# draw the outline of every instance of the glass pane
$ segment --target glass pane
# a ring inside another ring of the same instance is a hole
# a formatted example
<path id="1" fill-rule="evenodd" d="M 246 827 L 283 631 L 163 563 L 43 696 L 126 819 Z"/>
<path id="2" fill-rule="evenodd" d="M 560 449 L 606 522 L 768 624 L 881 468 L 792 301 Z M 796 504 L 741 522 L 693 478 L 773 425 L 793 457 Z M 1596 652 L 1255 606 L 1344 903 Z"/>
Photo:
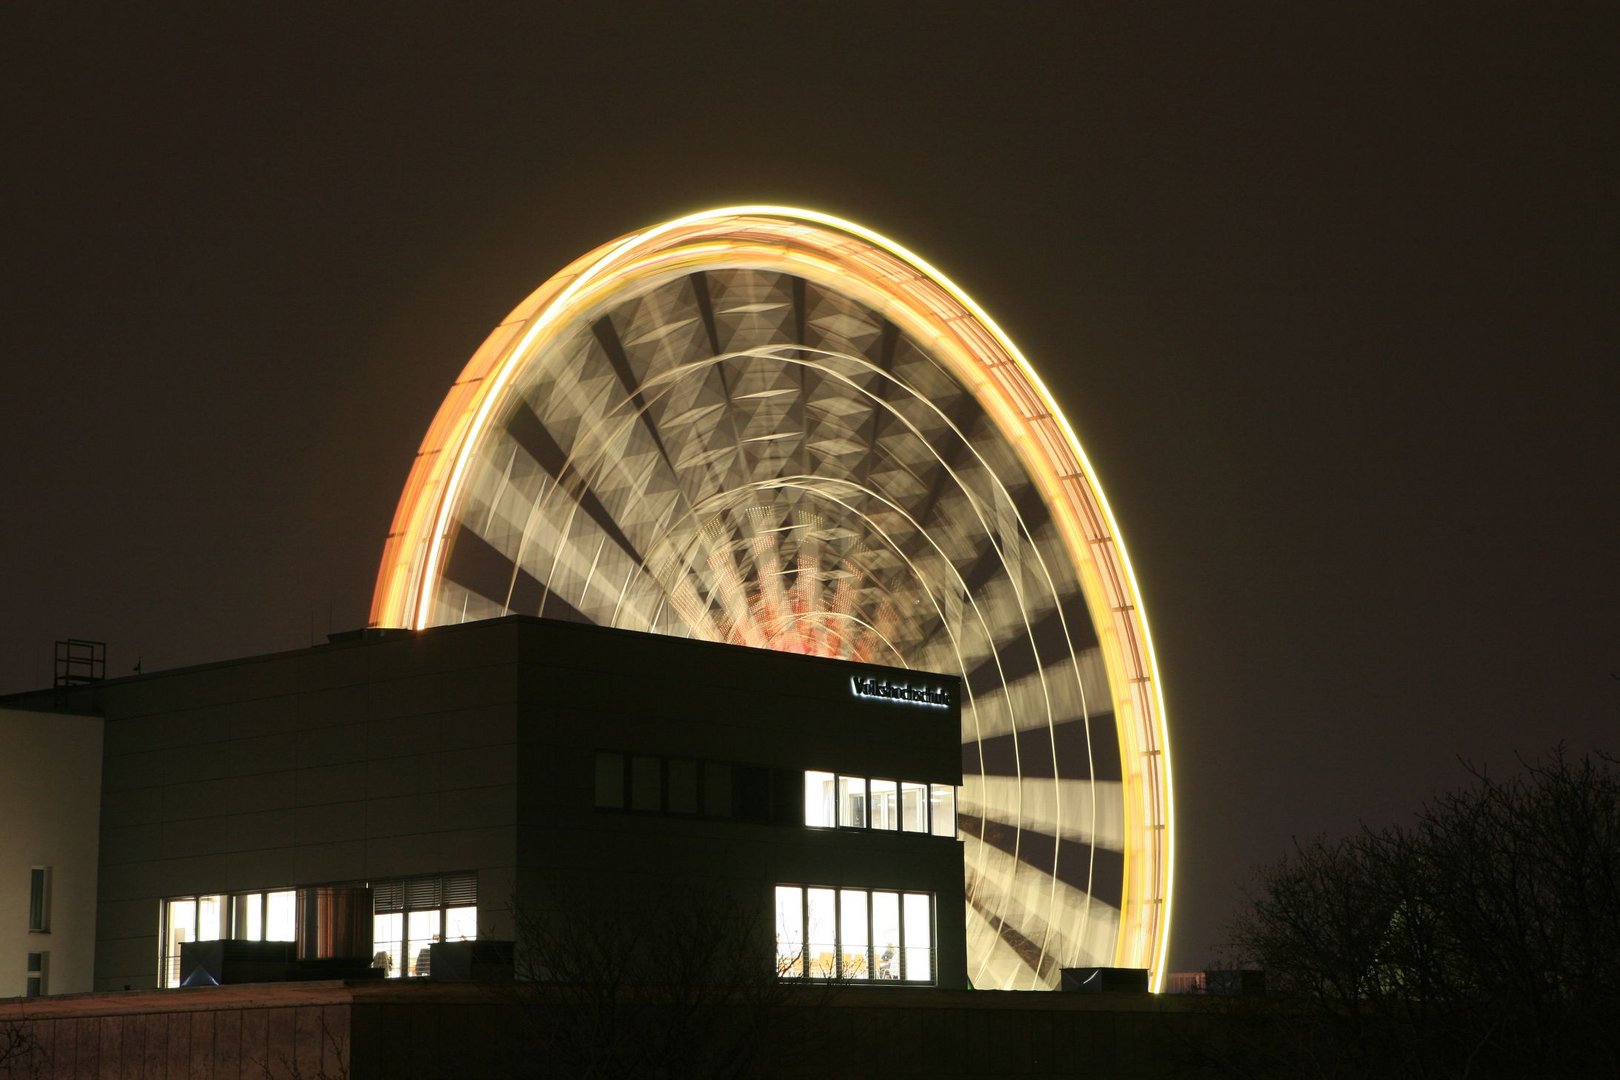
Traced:
<path id="1" fill-rule="evenodd" d="M 904 960 L 904 978 L 909 981 L 932 981 L 932 939 L 931 898 L 926 894 L 906 893 L 903 900 Z"/>
<path id="2" fill-rule="evenodd" d="M 836 824 L 835 811 L 836 789 L 833 773 L 808 770 L 805 774 L 805 825 L 819 827 L 832 827 Z"/>
<path id="3" fill-rule="evenodd" d="M 47 868 L 35 867 L 30 870 L 30 903 L 28 928 L 32 930 L 43 931 L 48 929 L 46 915 Z"/>
<path id="4" fill-rule="evenodd" d="M 841 920 L 839 929 L 842 978 L 862 980 L 870 978 L 870 967 L 868 959 L 869 938 L 867 905 L 869 896 L 866 890 L 844 889 L 840 891 L 840 910 Z"/>
<path id="5" fill-rule="evenodd" d="M 636 810 L 657 811 L 662 809 L 662 779 L 661 760 L 655 757 L 637 756 L 632 758 L 631 781 L 631 808 Z"/>
<path id="6" fill-rule="evenodd" d="M 775 925 L 777 974 L 782 977 L 803 977 L 805 973 L 804 927 L 803 922 L 804 909 L 803 889 L 796 886 L 778 886 L 775 891 L 776 910 Z"/>
<path id="7" fill-rule="evenodd" d="M 839 776 L 839 809 L 838 825 L 845 827 L 866 827 L 866 802 L 865 779 L 861 777 Z"/>
<path id="8" fill-rule="evenodd" d="M 870 781 L 870 799 L 871 827 L 878 829 L 898 830 L 899 826 L 898 784 L 892 780 L 875 779 Z"/>
<path id="9" fill-rule="evenodd" d="M 375 952 L 372 966 L 382 968 L 386 977 L 399 977 L 404 973 L 401 964 L 403 944 L 403 915 L 398 913 L 374 915 L 374 946 Z"/>
<path id="10" fill-rule="evenodd" d="M 263 931 L 263 897 L 261 893 L 234 894 L 230 899 L 231 915 L 231 932 L 233 937 L 239 940 L 261 940 Z"/>
<path id="11" fill-rule="evenodd" d="M 196 916 L 196 900 L 177 900 L 168 903 L 168 925 L 165 938 L 165 970 L 163 974 L 163 985 L 167 987 L 178 987 L 180 978 L 180 947 L 182 943 L 195 940 Z"/>
<path id="12" fill-rule="evenodd" d="M 810 977 L 831 978 L 836 975 L 836 935 L 835 890 L 828 888 L 810 888 L 806 890 L 808 919 L 808 938 L 806 949 Z"/>
<path id="13" fill-rule="evenodd" d="M 902 829 L 909 832 L 924 833 L 928 831 L 928 792 L 927 785 L 915 782 L 901 782 L 900 787 Z"/>
<path id="14" fill-rule="evenodd" d="M 618 809 L 624 807 L 624 756 L 621 754 L 600 752 L 595 755 L 595 806 L 601 808 L 613 808 Z"/>
<path id="15" fill-rule="evenodd" d="M 694 814 L 698 812 L 698 762 L 685 759 L 671 759 L 668 763 L 668 809 L 671 813 Z"/>
<path id="16" fill-rule="evenodd" d="M 877 891 L 872 894 L 872 938 L 876 963 L 876 978 L 896 980 L 900 978 L 900 961 L 898 950 L 901 943 L 900 924 L 900 898 L 898 893 Z"/>
<path id="17" fill-rule="evenodd" d="M 296 941 L 295 894 L 293 890 L 284 890 L 266 894 L 265 940 L 280 941 Z"/>
<path id="18" fill-rule="evenodd" d="M 717 817 L 730 817 L 732 813 L 732 773 L 730 764 L 711 762 L 705 762 L 703 767 L 704 785 L 703 803 L 705 815 Z"/>
<path id="19" fill-rule="evenodd" d="M 407 916 L 407 928 L 406 957 L 409 964 L 409 974 L 415 976 L 425 976 L 429 974 L 430 960 L 429 946 L 440 939 L 440 911 L 410 911 Z"/>
<path id="20" fill-rule="evenodd" d="M 474 906 L 449 908 L 445 912 L 445 922 L 444 941 L 471 941 L 477 939 L 477 908 Z"/>
<path id="21" fill-rule="evenodd" d="M 930 787 L 931 815 L 931 831 L 933 835 L 954 838 L 956 834 L 955 809 L 955 788 L 951 785 L 933 783 Z"/>
<path id="22" fill-rule="evenodd" d="M 224 924 L 225 898 L 220 895 L 201 896 L 197 902 L 197 923 L 195 940 L 200 941 L 218 940 L 224 936 L 222 930 Z"/>

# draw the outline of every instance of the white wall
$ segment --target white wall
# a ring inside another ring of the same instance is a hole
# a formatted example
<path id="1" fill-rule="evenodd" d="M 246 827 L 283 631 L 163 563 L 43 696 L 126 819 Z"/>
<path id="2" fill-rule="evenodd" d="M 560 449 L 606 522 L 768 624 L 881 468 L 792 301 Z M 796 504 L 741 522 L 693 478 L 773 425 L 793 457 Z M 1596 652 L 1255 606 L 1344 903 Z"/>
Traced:
<path id="1" fill-rule="evenodd" d="M 51 994 L 90 991 L 93 982 L 103 729 L 102 718 L 0 709 L 0 999 L 25 993 L 28 952 L 49 952 L 47 990 Z M 50 866 L 49 932 L 36 933 L 28 931 L 31 867 Z"/>

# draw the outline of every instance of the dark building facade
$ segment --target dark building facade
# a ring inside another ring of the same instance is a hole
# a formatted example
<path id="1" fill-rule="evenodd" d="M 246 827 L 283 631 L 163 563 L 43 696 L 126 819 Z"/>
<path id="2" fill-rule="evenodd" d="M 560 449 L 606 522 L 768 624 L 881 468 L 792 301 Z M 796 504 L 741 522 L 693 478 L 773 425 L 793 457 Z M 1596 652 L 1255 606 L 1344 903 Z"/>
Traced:
<path id="1" fill-rule="evenodd" d="M 322 885 L 366 885 L 372 890 L 374 963 L 391 975 L 424 975 L 432 942 L 518 938 L 526 914 L 619 897 L 627 914 L 667 908 L 671 897 L 718 899 L 757 942 L 760 966 L 783 977 L 966 986 L 962 857 L 954 822 L 954 788 L 961 782 L 959 686 L 954 678 L 516 616 L 422 631 L 364 630 L 314 648 L 104 682 L 62 695 L 18 695 L 0 705 L 101 715 L 105 722 L 94 979 L 97 991 L 176 985 L 182 942 L 207 939 L 290 940 L 295 936 L 297 890 Z"/>

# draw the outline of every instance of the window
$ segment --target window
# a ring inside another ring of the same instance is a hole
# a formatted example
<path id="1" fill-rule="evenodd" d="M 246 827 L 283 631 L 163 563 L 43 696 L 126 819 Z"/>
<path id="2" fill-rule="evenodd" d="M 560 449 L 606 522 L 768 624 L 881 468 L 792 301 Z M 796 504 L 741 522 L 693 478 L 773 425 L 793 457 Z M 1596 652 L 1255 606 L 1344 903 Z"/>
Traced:
<path id="1" fill-rule="evenodd" d="M 956 837 L 955 806 L 955 789 L 952 785 L 940 784 L 930 784 L 930 805 L 931 831 L 933 835 L 952 838 Z"/>
<path id="2" fill-rule="evenodd" d="M 807 771 L 805 775 L 805 824 L 809 826 L 831 828 L 836 826 L 836 800 L 835 777 L 831 772 Z"/>
<path id="3" fill-rule="evenodd" d="M 928 785 L 918 782 L 901 781 L 900 786 L 901 822 L 903 830 L 911 832 L 927 833 L 929 824 Z"/>
<path id="4" fill-rule="evenodd" d="M 34 866 L 30 872 L 29 931 L 39 933 L 49 932 L 50 882 L 50 867 Z"/>
<path id="5" fill-rule="evenodd" d="M 909 832 L 956 838 L 954 785 L 855 776 L 810 770 L 804 773 L 804 824 L 811 827 L 866 828 Z"/>
<path id="6" fill-rule="evenodd" d="M 801 977 L 806 954 L 805 945 L 804 890 L 796 887 L 778 886 L 776 890 L 776 942 L 777 950 L 776 965 L 778 977 Z"/>
<path id="7" fill-rule="evenodd" d="M 897 783 L 893 780 L 873 779 L 869 781 L 870 797 L 870 826 L 875 829 L 898 830 L 900 809 Z"/>
<path id="8" fill-rule="evenodd" d="M 694 814 L 698 812 L 699 775 L 698 762 L 688 759 L 669 759 L 667 763 L 667 811 L 674 814 Z"/>
<path id="9" fill-rule="evenodd" d="M 734 817 L 733 766 L 729 763 L 598 751 L 594 757 L 594 805 L 599 809 L 714 817 Z"/>
<path id="10" fill-rule="evenodd" d="M 838 781 L 838 821 L 841 826 L 859 828 L 865 827 L 867 823 L 866 812 L 866 778 L 840 775 Z"/>
<path id="11" fill-rule="evenodd" d="M 935 981 L 933 899 L 932 894 L 886 890 L 780 885 L 776 887 L 776 966 L 779 977 L 863 981 L 929 983 Z"/>
<path id="12" fill-rule="evenodd" d="M 603 808 L 621 808 L 625 805 L 624 754 L 598 752 L 595 756 L 595 806 Z"/>
<path id="13" fill-rule="evenodd" d="M 630 810 L 657 811 L 662 810 L 662 776 L 661 761 L 658 757 L 642 756 L 631 757 Z"/>
<path id="14" fill-rule="evenodd" d="M 703 765 L 703 799 L 704 815 L 712 817 L 731 817 L 733 812 L 732 767 L 726 763 L 705 761 Z"/>
<path id="15" fill-rule="evenodd" d="M 180 947 L 183 943 L 224 939 L 260 941 L 296 941 L 296 895 L 293 889 L 274 891 L 170 898 L 163 902 L 160 986 L 175 987 L 180 985 Z"/>
<path id="16" fill-rule="evenodd" d="M 387 977 L 427 976 L 430 972 L 430 947 L 434 942 L 477 940 L 477 876 L 473 872 L 438 876 L 373 883 L 375 967 L 381 967 Z"/>
<path id="17" fill-rule="evenodd" d="M 48 993 L 47 980 L 48 952 L 28 952 L 27 957 L 27 972 L 25 988 L 25 996 L 30 998 L 44 996 Z"/>
<path id="18" fill-rule="evenodd" d="M 296 941 L 296 893 L 292 890 L 284 890 L 265 894 L 264 940 L 279 941 Z"/>

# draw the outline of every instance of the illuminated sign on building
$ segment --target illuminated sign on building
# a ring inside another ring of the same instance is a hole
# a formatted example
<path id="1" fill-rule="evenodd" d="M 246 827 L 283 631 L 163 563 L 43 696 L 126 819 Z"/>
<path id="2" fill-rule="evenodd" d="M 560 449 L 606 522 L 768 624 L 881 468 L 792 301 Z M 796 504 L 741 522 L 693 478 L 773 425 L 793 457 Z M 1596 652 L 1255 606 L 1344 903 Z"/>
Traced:
<path id="1" fill-rule="evenodd" d="M 948 708 L 951 703 L 949 691 L 941 687 L 916 686 L 906 683 L 894 682 L 884 678 L 852 676 L 850 682 L 853 695 L 858 698 L 880 699 L 905 704 L 942 708 Z"/>

